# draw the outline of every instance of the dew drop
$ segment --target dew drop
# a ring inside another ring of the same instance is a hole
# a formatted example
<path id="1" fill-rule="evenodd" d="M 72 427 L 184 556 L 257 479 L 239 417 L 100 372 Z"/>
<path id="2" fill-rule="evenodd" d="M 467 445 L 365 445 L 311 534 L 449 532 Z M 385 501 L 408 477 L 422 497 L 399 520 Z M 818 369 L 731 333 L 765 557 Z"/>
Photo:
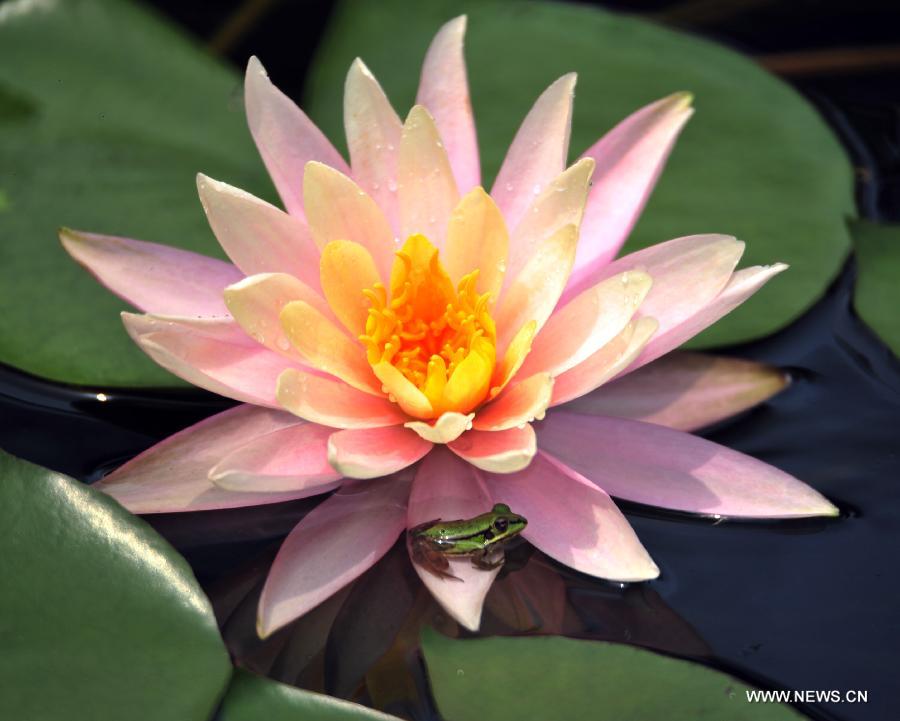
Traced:
<path id="1" fill-rule="evenodd" d="M 380 185 L 378 182 L 374 182 L 372 185 L 372 189 L 376 191 L 380 189 Z"/>
<path id="2" fill-rule="evenodd" d="M 290 348 L 290 344 L 286 337 L 281 337 L 275 342 L 278 348 L 284 351 L 288 351 Z"/>
<path id="3" fill-rule="evenodd" d="M 513 185 L 511 182 L 507 182 L 505 185 L 505 187 L 506 191 L 510 192 L 512 191 L 514 186 Z"/>
<path id="4" fill-rule="evenodd" d="M 541 190 L 541 188 L 540 184 L 535 184 L 533 187 L 532 191 L 534 195 L 536 195 L 540 194 Z"/>
<path id="5" fill-rule="evenodd" d="M 393 193 L 397 191 L 397 182 L 392 179 L 388 181 L 387 187 L 389 191 Z"/>
<path id="6" fill-rule="evenodd" d="M 389 143 L 387 145 L 387 149 L 388 151 L 392 151 L 396 148 L 395 147 L 393 144 Z"/>

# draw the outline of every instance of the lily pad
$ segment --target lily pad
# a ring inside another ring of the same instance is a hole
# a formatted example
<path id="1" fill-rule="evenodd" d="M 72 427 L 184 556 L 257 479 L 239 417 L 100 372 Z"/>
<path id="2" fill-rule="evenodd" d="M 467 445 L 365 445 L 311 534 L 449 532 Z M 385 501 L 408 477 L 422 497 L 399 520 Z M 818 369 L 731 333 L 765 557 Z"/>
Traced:
<path id="1" fill-rule="evenodd" d="M 319 721 L 399 721 L 397 718 L 350 702 L 288 686 L 238 669 L 225 697 L 218 717 L 220 721 L 305 721 L 312 719 Z"/>
<path id="2" fill-rule="evenodd" d="M 0 597 L 3 652 L 0 656 L 0 718 L 71 721 L 75 717 L 102 721 L 177 719 L 196 721 L 209 719 L 229 681 L 232 670 L 210 606 L 184 560 L 143 521 L 124 510 L 111 498 L 69 478 L 0 452 L 0 528 L 4 529 L 0 569 L 4 580 Z"/>
<path id="3" fill-rule="evenodd" d="M 851 227 L 858 270 L 853 304 L 861 318 L 888 344 L 895 354 L 900 355 L 900 267 L 900 225 L 880 225 L 869 222 L 856 222 Z"/>
<path id="4" fill-rule="evenodd" d="M 803 717 L 794 710 L 777 703 L 748 703 L 746 692 L 752 688 L 725 674 L 702 666 L 625 645 L 548 636 L 524 638 L 492 638 L 461 641 L 450 639 L 428 628 L 423 634 L 422 645 L 431 686 L 442 716 L 450 721 L 482 721 L 486 718 L 514 717 L 519 721 L 555 719 L 592 719 L 596 721 L 722 721 L 796 721 Z"/>
<path id="5" fill-rule="evenodd" d="M 795 319 L 820 296 L 841 266 L 850 244 L 844 220 L 854 214 L 851 164 L 834 136 L 808 101 L 746 57 L 711 42 L 637 19 L 566 3 L 435 0 L 427 2 L 343 0 L 336 11 L 308 83 L 307 109 L 336 142 L 342 142 L 341 99 L 344 75 L 354 57 L 360 56 L 378 77 L 401 116 L 412 106 L 424 51 L 439 24 L 463 12 L 470 13 L 465 49 L 485 178 L 494 176 L 519 123 L 540 92 L 564 72 L 579 71 L 572 137 L 572 153 L 580 153 L 622 118 L 647 103 L 681 89 L 693 92 L 697 111 L 682 135 L 643 216 L 626 246 L 626 252 L 682 235 L 709 232 L 731 233 L 747 241 L 746 265 L 785 261 L 793 267 L 752 299 L 696 339 L 693 348 L 741 342 L 769 334 Z"/>
<path id="6" fill-rule="evenodd" d="M 54 380 L 95 385 L 173 385 L 181 382 L 148 359 L 125 335 L 118 313 L 128 307 L 98 284 L 60 248 L 56 229 L 63 226 L 157 241 L 223 258 L 206 220 L 196 194 L 195 175 L 199 170 L 269 198 L 274 196 L 245 124 L 240 77 L 151 13 L 123 0 L 68 0 L 64 2 L 4 3 L 0 18 L 0 264 L 0 361 Z"/>

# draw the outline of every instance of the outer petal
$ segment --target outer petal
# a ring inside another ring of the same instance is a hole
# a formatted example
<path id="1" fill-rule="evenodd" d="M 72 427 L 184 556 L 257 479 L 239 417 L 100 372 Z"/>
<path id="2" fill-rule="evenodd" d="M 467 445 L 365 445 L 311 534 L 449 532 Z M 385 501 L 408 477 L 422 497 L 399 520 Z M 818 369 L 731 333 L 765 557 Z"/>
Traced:
<path id="1" fill-rule="evenodd" d="M 448 443 L 455 440 L 465 431 L 471 429 L 474 413 L 466 415 L 456 412 L 445 412 L 436 420 L 432 423 L 420 421 L 406 422 L 404 426 L 414 431 L 421 437 L 430 442 L 438 444 Z"/>
<path id="2" fill-rule="evenodd" d="M 597 166 L 582 225 L 582 238 L 576 259 L 572 283 L 589 282 L 594 273 L 613 259 L 625 241 L 653 188 L 678 134 L 693 112 L 690 106 L 692 96 L 688 93 L 675 93 L 636 112 L 620 123 L 583 155 L 595 159 Z"/>
<path id="3" fill-rule="evenodd" d="M 676 348 L 722 317 L 726 315 L 752 295 L 770 279 L 788 268 L 784 263 L 777 263 L 771 266 L 754 266 L 735 272 L 722 292 L 688 318 L 679 323 L 662 327 L 628 370 L 634 370 Z"/>
<path id="4" fill-rule="evenodd" d="M 629 420 L 553 411 L 543 422 L 539 432 L 541 449 L 555 456 L 616 497 L 652 505 L 697 513 L 726 516 L 783 518 L 838 514 L 838 510 L 814 489 L 775 467 L 698 437 L 652 424 Z"/>
<path id="5" fill-rule="evenodd" d="M 594 415 L 626 417 L 689 432 L 707 426 L 746 410 L 766 400 L 783 389 L 789 383 L 789 376 L 778 368 L 755 362 L 726 357 L 675 351 L 652 363 L 570 403 L 565 410 Z"/>
<path id="6" fill-rule="evenodd" d="M 270 272 L 290 273 L 315 290 L 319 288 L 317 268 L 319 252 L 305 223 L 298 217 L 292 216 L 244 191 L 198 173 L 197 185 L 202 205 L 215 235 L 227 254 L 246 275 Z"/>
<path id="7" fill-rule="evenodd" d="M 654 318 L 644 317 L 630 324 L 613 340 L 580 364 L 556 377 L 554 385 L 551 406 L 567 402 L 592 391 L 615 377 L 631 365 L 648 343 L 659 326 Z"/>
<path id="8" fill-rule="evenodd" d="M 393 231 L 384 213 L 370 196 L 348 177 L 334 169 L 319 163 L 311 163 L 307 167 L 303 185 L 306 212 L 311 231 L 316 242 L 323 248 L 329 242 L 338 240 L 355 242 L 366 248 L 371 254 L 383 278 L 389 278 L 396 248 Z"/>
<path id="9" fill-rule="evenodd" d="M 525 264 L 532 256 L 539 244 L 566 225 L 580 226 L 591 178 L 595 164 L 592 158 L 582 158 L 551 181 L 535 199 L 511 235 L 510 251 L 507 278 L 514 278 Z"/>
<path id="10" fill-rule="evenodd" d="M 418 468 L 410 494 L 407 522 L 409 527 L 437 519 L 448 520 L 468 518 L 491 510 L 493 502 L 483 483 L 476 474 L 473 468 L 443 449 L 435 449 Z M 461 580 L 441 578 L 414 563 L 414 568 L 428 589 L 452 618 L 471 631 L 479 628 L 483 603 L 492 583 L 500 569 L 484 570 L 473 567 L 469 559 L 455 559 L 450 561 L 449 572 Z"/>
<path id="11" fill-rule="evenodd" d="M 260 154 L 289 213 L 303 218 L 302 185 L 304 167 L 308 161 L 319 161 L 346 173 L 350 172 L 347 165 L 325 136 L 294 103 L 271 83 L 262 65 L 256 57 L 250 57 L 245 78 L 245 103 L 249 127 Z"/>
<path id="12" fill-rule="evenodd" d="M 155 362 L 190 383 L 227 397 L 252 404 L 279 408 L 275 395 L 276 380 L 279 374 L 291 365 L 290 361 L 253 342 L 231 319 L 204 319 L 196 320 L 173 317 L 145 316 L 123 313 L 123 321 L 130 336 Z"/>
<path id="13" fill-rule="evenodd" d="M 553 379 L 548 373 L 540 373 L 510 386 L 495 400 L 486 405 L 476 416 L 473 425 L 473 429 L 487 431 L 502 431 L 518 427 L 536 420 L 542 419 L 552 397 Z"/>
<path id="14" fill-rule="evenodd" d="M 402 123 L 373 75 L 358 57 L 351 66 L 345 84 L 344 107 L 344 121 L 354 178 L 385 213 L 393 228 L 399 228 L 397 207 L 397 161 L 401 135 Z"/>
<path id="15" fill-rule="evenodd" d="M 376 563 L 391 547 L 405 527 L 408 481 L 395 477 L 362 484 L 348 484 L 308 514 L 288 536 L 278 553 L 268 576 L 260 599 L 257 627 L 259 635 L 264 637 L 309 611 Z"/>
<path id="16" fill-rule="evenodd" d="M 397 472 L 418 461 L 432 448 L 432 444 L 411 430 L 397 426 L 368 429 L 351 429 L 339 431 L 331 435 L 328 444 L 328 460 L 334 468 L 347 477 L 364 479 L 382 476 Z"/>
<path id="17" fill-rule="evenodd" d="M 498 298 L 506 270 L 509 242 L 506 226 L 501 212 L 487 193 L 481 187 L 476 187 L 463 197 L 450 217 L 444 256 L 446 270 L 455 284 L 475 269 L 479 271 L 476 289 L 479 293 L 490 292 L 494 301 Z"/>
<path id="18" fill-rule="evenodd" d="M 439 249 L 443 247 L 450 217 L 459 200 L 459 195 L 446 152 L 432 117 L 424 107 L 417 105 L 412 108 L 403 127 L 398 160 L 398 192 L 401 238 L 420 233 L 429 238 Z"/>
<path id="19" fill-rule="evenodd" d="M 540 452 L 527 469 L 512 475 L 487 475 L 485 479 L 494 498 L 501 500 L 529 520 L 523 536 L 545 553 L 575 570 L 595 576 L 621 581 L 639 581 L 658 577 L 659 571 L 624 517 L 606 493 L 576 472 Z"/>
<path id="20" fill-rule="evenodd" d="M 245 333 L 267 348 L 301 363 L 304 359 L 291 344 L 280 322 L 280 314 L 285 305 L 292 301 L 304 301 L 326 316 L 331 316 L 331 310 L 324 298 L 309 286 L 293 276 L 285 273 L 262 273 L 248 277 L 225 289 L 224 296 L 226 306 Z"/>
<path id="21" fill-rule="evenodd" d="M 682 237 L 646 248 L 619 259 L 601 269 L 594 279 L 594 283 L 625 271 L 640 270 L 649 274 L 653 280 L 653 287 L 641 305 L 638 315 L 654 317 L 660 322 L 660 335 L 692 316 L 714 299 L 727 284 L 744 250 L 744 243 L 730 236 L 709 234 Z M 563 303 L 573 297 L 573 287 L 579 285 L 570 283 L 565 292 Z"/>
<path id="22" fill-rule="evenodd" d="M 534 198 L 558 175 L 565 169 L 569 144 L 573 100 L 576 75 L 572 73 L 562 77 L 551 85 L 538 99 L 518 130 L 492 188 L 491 194 L 503 212 L 509 227 L 516 227 Z"/>
<path id="23" fill-rule="evenodd" d="M 466 16 L 460 16 L 442 26 L 433 40 L 424 59 L 416 102 L 426 107 L 433 117 L 446 147 L 457 185 L 463 193 L 480 184 L 480 167 L 476 132 L 468 86 L 463 51 L 463 43 L 466 26 Z"/>
<path id="24" fill-rule="evenodd" d="M 578 237 L 576 226 L 568 225 L 542 244 L 501 298 L 495 316 L 498 335 L 497 344 L 498 351 L 505 351 L 516 333 L 529 321 L 536 321 L 536 331 L 540 330 L 553 311 L 565 286 L 575 255 Z"/>
<path id="25" fill-rule="evenodd" d="M 247 443 L 274 431 L 303 423 L 290 414 L 249 405 L 240 405 L 204 420 L 167 438 L 125 464 L 95 484 L 94 488 L 106 492 L 131 511 L 138 514 L 161 513 L 229 508 L 280 502 L 308 495 L 302 490 L 274 493 L 231 492 L 217 488 L 207 479 L 208 471 L 239 444 Z"/>
<path id="26" fill-rule="evenodd" d="M 380 385 L 368 365 L 363 347 L 347 336 L 324 315 L 304 301 L 292 301 L 285 306 L 279 317 L 288 339 L 311 366 L 340 379 L 358 390 L 381 396 Z"/>
<path id="27" fill-rule="evenodd" d="M 536 451 L 535 434 L 531 424 L 500 431 L 469 431 L 448 445 L 454 453 L 478 468 L 495 473 L 511 473 L 521 470 L 529 464 Z"/>
<path id="28" fill-rule="evenodd" d="M 336 428 L 371 428 L 401 424 L 407 419 L 397 406 L 386 398 L 372 395 L 358 391 L 341 381 L 316 375 L 299 369 L 288 369 L 279 376 L 277 383 L 277 401 L 286 409 L 297 416 L 319 424 Z"/>
<path id="29" fill-rule="evenodd" d="M 327 458 L 327 441 L 332 429 L 310 423 L 302 423 L 273 431 L 254 439 L 229 453 L 209 471 L 209 478 L 217 487 L 234 491 L 281 492 L 306 491 L 306 495 L 313 495 L 334 489 L 342 477 L 329 464 Z"/>
<path id="30" fill-rule="evenodd" d="M 543 371 L 556 376 L 579 364 L 601 349 L 621 333 L 651 289 L 652 280 L 650 276 L 640 271 L 626 271 L 618 275 L 609 278 L 584 292 L 567 305 L 553 313 L 536 338 L 521 370 L 524 376 Z"/>
<path id="31" fill-rule="evenodd" d="M 141 310 L 164 315 L 203 316 L 227 316 L 228 312 L 222 299 L 222 292 L 225 287 L 241 279 L 243 275 L 236 267 L 223 261 L 167 246 L 119 237 L 108 236 L 63 229 L 60 233 L 60 239 L 67 252 L 102 284 L 122 299 Z"/>

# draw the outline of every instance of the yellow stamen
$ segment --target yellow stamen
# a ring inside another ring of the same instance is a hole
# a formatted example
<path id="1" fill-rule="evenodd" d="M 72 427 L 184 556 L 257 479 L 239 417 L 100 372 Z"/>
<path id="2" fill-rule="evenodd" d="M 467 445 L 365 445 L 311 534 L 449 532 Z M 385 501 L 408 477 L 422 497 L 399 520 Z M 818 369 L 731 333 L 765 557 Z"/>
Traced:
<path id="1" fill-rule="evenodd" d="M 450 410 L 466 414 L 486 399 L 496 360 L 496 329 L 490 313 L 490 293 L 477 294 L 476 288 L 479 270 L 475 269 L 463 278 L 455 289 L 439 258 L 438 250 L 422 235 L 413 235 L 406 240 L 393 265 L 390 282 L 390 294 L 380 282 L 363 292 L 370 305 L 364 334 L 359 337 L 366 347 L 368 361 L 374 367 L 388 362 L 426 397 L 432 406 L 432 413 L 424 417 L 435 418 Z"/>

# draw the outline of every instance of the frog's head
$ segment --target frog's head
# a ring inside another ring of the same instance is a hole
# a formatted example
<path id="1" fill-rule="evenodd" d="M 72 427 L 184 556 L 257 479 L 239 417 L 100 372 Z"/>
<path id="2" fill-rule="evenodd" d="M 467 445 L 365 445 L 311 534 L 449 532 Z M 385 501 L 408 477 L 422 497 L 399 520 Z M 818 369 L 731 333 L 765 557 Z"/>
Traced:
<path id="1" fill-rule="evenodd" d="M 491 537 L 486 542 L 488 546 L 508 539 L 520 533 L 527 526 L 527 521 L 524 517 L 514 513 L 511 510 L 506 504 L 499 503 L 494 505 L 491 514 L 490 533 Z"/>

